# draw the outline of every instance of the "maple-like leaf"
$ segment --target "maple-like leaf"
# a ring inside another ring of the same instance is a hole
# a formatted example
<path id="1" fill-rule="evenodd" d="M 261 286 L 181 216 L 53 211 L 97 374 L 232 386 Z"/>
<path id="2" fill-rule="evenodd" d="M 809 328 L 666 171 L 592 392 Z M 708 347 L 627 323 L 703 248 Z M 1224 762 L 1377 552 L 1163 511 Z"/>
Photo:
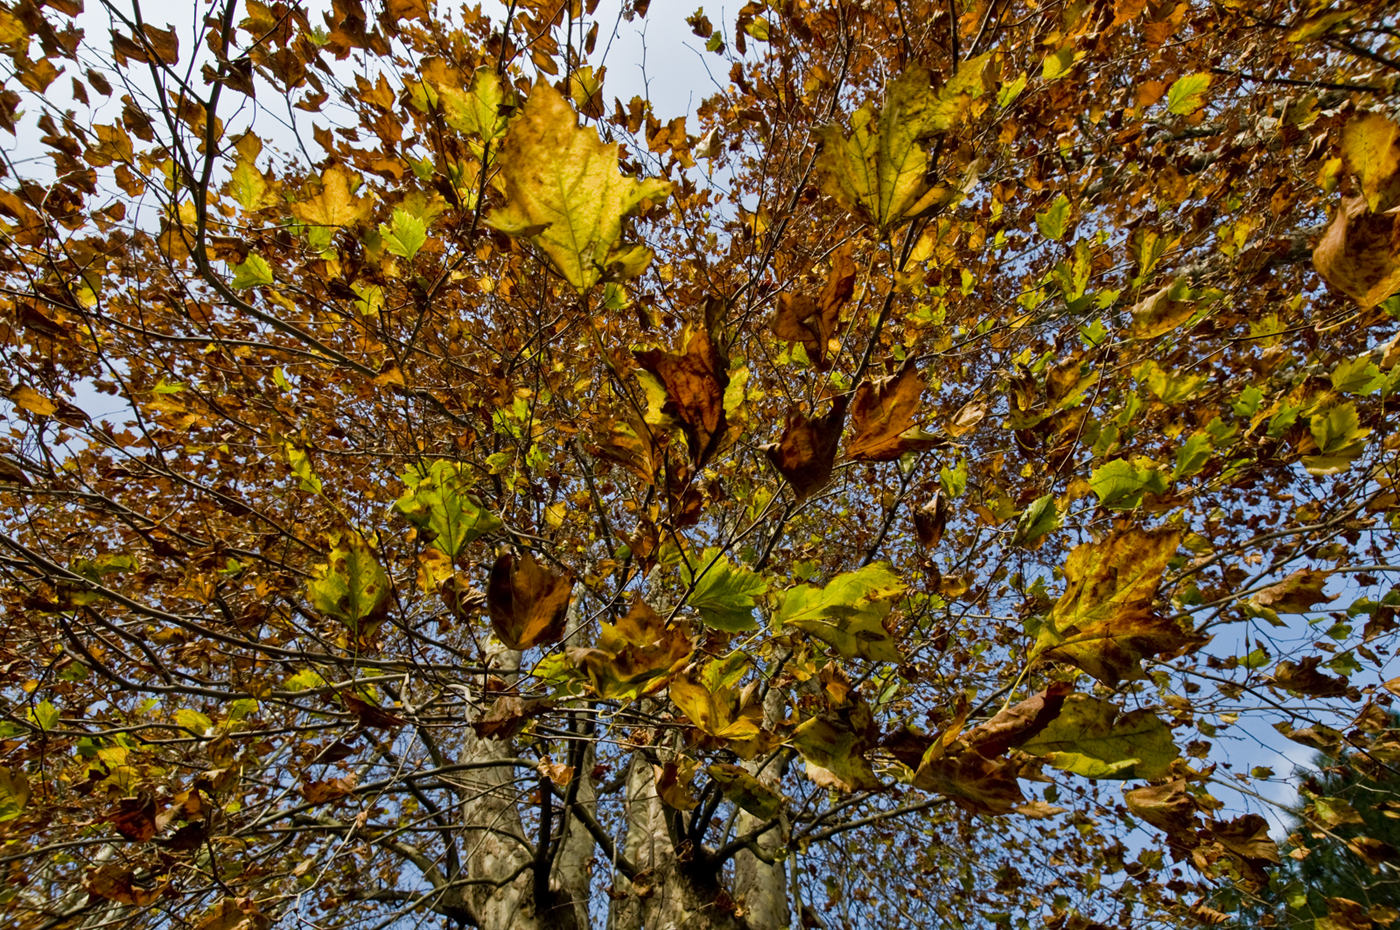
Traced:
<path id="1" fill-rule="evenodd" d="M 1152 655 L 1173 654 L 1205 643 L 1178 619 L 1161 616 L 1152 609 L 1163 571 L 1175 553 L 1181 539 L 1177 531 L 1169 529 L 1146 531 L 1134 529 L 1115 533 L 1102 542 L 1079 545 L 1069 554 L 1064 572 L 1068 588 L 1053 607 L 1032 650 L 1032 656 L 1070 662 L 1109 686 L 1143 677 L 1139 660 Z"/>
<path id="2" fill-rule="evenodd" d="M 901 662 L 903 657 L 892 636 L 882 622 L 891 610 L 894 600 L 904 592 L 906 586 L 888 563 L 880 562 L 835 577 L 826 586 L 800 585 L 786 592 L 779 615 L 783 623 L 803 630 L 834 647 L 845 659 L 860 658 L 880 662 Z"/>
<path id="3" fill-rule="evenodd" d="M 741 632 L 756 629 L 758 625 L 753 615 L 757 598 L 767 591 L 767 583 L 758 574 L 732 564 L 718 549 L 711 548 L 704 551 L 693 567 L 683 562 L 681 566 L 682 580 L 690 590 L 685 602 L 699 613 L 701 618 L 707 625 L 729 632 Z"/>
<path id="4" fill-rule="evenodd" d="M 1189 837 L 1194 843 L 1194 832 L 1196 828 L 1196 814 L 1201 808 L 1197 800 L 1187 789 L 1188 781 L 1182 777 L 1156 786 L 1147 786 L 1124 791 L 1124 799 L 1129 810 L 1153 826 L 1175 837 Z"/>
<path id="5" fill-rule="evenodd" d="M 307 585 L 308 598 L 315 609 L 346 624 L 352 631 L 361 634 L 378 624 L 387 610 L 392 592 L 390 580 L 369 546 L 356 537 L 335 541 L 327 563 L 320 566 Z"/>
<path id="6" fill-rule="evenodd" d="M 498 160 L 507 203 L 489 214 L 487 224 L 510 235 L 528 237 L 544 251 L 560 274 L 582 295 L 602 280 L 621 280 L 639 275 L 651 260 L 651 250 L 640 244 L 622 244 L 622 219 L 646 200 L 659 201 L 670 195 L 671 183 L 655 178 L 636 180 L 619 174 L 617 145 L 602 143 L 595 130 L 579 128 L 575 111 L 553 87 L 541 80 L 534 86 L 521 114 L 508 131 Z"/>
<path id="7" fill-rule="evenodd" d="M 569 649 L 569 660 L 588 674 L 595 694 L 605 699 L 628 700 L 652 692 L 664 683 L 666 674 L 674 670 L 692 654 L 694 646 L 685 624 L 670 625 L 644 602 L 638 601 L 617 624 L 600 623 L 597 647 Z"/>
<path id="8" fill-rule="evenodd" d="M 709 765 L 706 770 L 719 786 L 722 793 L 739 807 L 755 817 L 766 820 L 776 815 L 782 808 L 784 800 L 782 796 L 742 767 L 727 763 Z"/>
<path id="9" fill-rule="evenodd" d="M 862 700 L 852 700 L 834 712 L 812 716 L 803 721 L 792 731 L 791 742 L 809 766 L 809 774 L 827 786 L 846 791 L 875 789 L 880 783 L 866 755 L 878 746 L 880 735 L 869 706 Z M 822 769 L 821 773 L 814 773 L 812 766 Z"/>
<path id="10" fill-rule="evenodd" d="M 416 465 L 405 471 L 402 478 L 408 489 L 394 504 L 394 510 L 418 529 L 422 540 L 440 551 L 450 559 L 455 558 L 466 545 L 482 536 L 500 530 L 503 524 L 499 517 L 487 509 L 470 491 L 470 485 L 462 467 L 454 463 L 439 460 L 423 465 Z"/>
<path id="11" fill-rule="evenodd" d="M 506 114 L 507 104 L 506 90 L 494 67 L 481 67 L 474 72 L 470 86 L 463 88 L 444 82 L 437 82 L 434 86 L 438 93 L 444 121 L 458 131 L 476 136 L 483 143 L 493 142 L 504 134 L 507 124 Z"/>
<path id="12" fill-rule="evenodd" d="M 912 785 L 923 790 L 934 791 L 949 797 L 963 809 L 977 814 L 994 815 L 1007 814 L 1027 801 L 1017 782 L 1021 765 L 1005 758 L 990 758 L 976 752 L 956 752 L 942 755 L 921 764 Z"/>
<path id="13" fill-rule="evenodd" d="M 795 409 L 789 411 L 784 430 L 779 442 L 763 446 L 762 451 L 791 487 L 799 504 L 826 487 L 832 476 L 846 414 L 847 398 L 843 395 L 836 399 L 825 414 L 810 419 Z"/>
<path id="14" fill-rule="evenodd" d="M 896 375 L 877 384 L 863 382 L 857 389 L 849 411 L 854 434 L 845 447 L 850 459 L 872 461 L 893 461 L 908 452 L 928 449 L 939 442 L 938 437 L 923 431 L 915 421 L 925 384 L 912 363 L 906 363 Z"/>
<path id="15" fill-rule="evenodd" d="M 1140 778 L 1151 780 L 1161 776 L 1179 756 L 1169 726 L 1147 709 L 1121 714 L 1118 705 L 1082 694 L 1067 697 L 1058 716 L 1036 735 L 1019 747 L 1029 754 L 1045 756 L 1052 766 L 1091 778 Z"/>
<path id="16" fill-rule="evenodd" d="M 952 201 L 955 194 L 949 186 L 934 186 L 928 179 L 931 155 L 927 143 L 935 133 L 949 131 L 963 119 L 972 101 L 983 93 L 983 75 L 990 57 L 986 54 L 961 62 L 955 76 L 937 92 L 933 88 L 928 70 L 921 67 L 906 67 L 888 87 L 877 118 L 873 104 L 868 102 L 851 115 L 849 137 L 832 124 L 817 131 L 821 147 L 817 165 L 828 193 L 883 234 L 905 222 Z"/>
<path id="17" fill-rule="evenodd" d="M 659 349 L 642 350 L 633 353 L 638 365 L 664 388 L 665 399 L 659 411 L 663 416 L 673 417 L 679 421 L 696 467 L 701 467 L 718 451 L 727 431 L 727 421 L 724 400 L 729 381 L 727 364 L 706 329 L 698 328 L 689 336 L 684 354 L 669 353 Z"/>
<path id="18" fill-rule="evenodd" d="M 1339 595 L 1325 595 L 1324 590 L 1331 573 L 1324 570 L 1308 568 L 1296 570 L 1281 581 L 1256 592 L 1249 601 L 1254 605 L 1268 609 L 1275 613 L 1293 614 L 1310 612 L 1319 604 L 1324 604 L 1336 600 Z"/>
<path id="19" fill-rule="evenodd" d="M 342 168 L 330 167 L 323 173 L 318 193 L 309 199 L 291 205 L 290 210 L 295 217 L 306 225 L 323 229 L 327 232 L 326 244 L 329 244 L 328 230 L 340 227 L 353 227 L 368 220 L 373 205 L 369 199 L 356 196 L 351 192 L 351 178 Z"/>
<path id="20" fill-rule="evenodd" d="M 722 739 L 741 741 L 753 739 L 761 733 L 762 707 L 756 702 L 740 707 L 740 693 L 733 688 L 722 684 L 712 688 L 707 686 L 699 671 L 693 667 L 674 677 L 670 683 L 669 697 L 691 722 L 708 735 Z"/>
<path id="21" fill-rule="evenodd" d="M 510 648 L 520 650 L 559 642 L 564 636 L 567 614 L 573 582 L 569 576 L 556 576 L 538 564 L 529 552 L 518 560 L 510 553 L 503 553 L 498 557 L 489 574 L 487 590 L 487 605 L 493 628 L 499 639 Z"/>

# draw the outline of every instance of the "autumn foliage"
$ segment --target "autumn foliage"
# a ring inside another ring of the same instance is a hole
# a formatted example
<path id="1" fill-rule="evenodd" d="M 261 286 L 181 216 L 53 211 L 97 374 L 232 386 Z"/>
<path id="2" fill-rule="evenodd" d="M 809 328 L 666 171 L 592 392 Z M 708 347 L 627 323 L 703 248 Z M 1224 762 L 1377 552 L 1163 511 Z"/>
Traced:
<path id="1" fill-rule="evenodd" d="M 417 926 L 673 928 L 960 926 L 1071 929 L 1218 924 L 1266 887 L 1280 852 L 1269 832 L 1290 744 L 1386 768 L 1400 763 L 1395 717 L 1397 464 L 1388 410 L 1400 384 L 1400 31 L 1382 2 L 773 0 L 689 14 L 685 47 L 649 47 L 654 56 L 701 55 L 717 84 L 691 113 L 665 112 L 626 85 L 608 38 L 677 13 L 640 0 L 518 0 L 494 12 L 420 0 L 333 0 L 324 15 L 283 0 L 216 0 L 174 25 L 153 5 L 14 0 L 0 4 L 0 128 L 10 139 L 0 176 L 0 354 L 8 429 L 0 441 L 0 912 L 13 928 L 188 926 L 200 930 Z M 1396 912 L 1337 897 L 1332 928 L 1389 927 Z M 1352 836 L 1370 869 L 1391 869 L 1396 850 Z"/>

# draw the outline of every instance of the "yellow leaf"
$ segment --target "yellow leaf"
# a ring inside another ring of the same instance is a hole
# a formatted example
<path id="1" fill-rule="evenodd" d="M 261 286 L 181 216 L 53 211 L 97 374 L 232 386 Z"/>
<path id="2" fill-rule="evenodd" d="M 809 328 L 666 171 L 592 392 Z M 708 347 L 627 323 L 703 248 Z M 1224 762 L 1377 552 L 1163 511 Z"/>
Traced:
<path id="1" fill-rule="evenodd" d="M 30 388 L 21 386 L 9 391 L 9 399 L 18 407 L 40 416 L 51 416 L 57 411 L 57 407 L 52 401 Z"/>
<path id="2" fill-rule="evenodd" d="M 651 250 L 641 245 L 621 242 L 622 220 L 645 200 L 662 200 L 670 194 L 671 183 L 654 178 L 639 180 L 619 175 L 617 145 L 603 143 L 594 130 L 578 128 L 575 112 L 557 91 L 542 81 L 533 90 L 520 117 L 507 134 L 500 161 L 507 203 L 490 214 L 487 224 L 512 236 L 528 237 L 544 251 L 560 274 L 582 295 L 601 281 L 636 277 L 651 260 Z"/>
<path id="3" fill-rule="evenodd" d="M 322 178 L 320 191 L 313 197 L 291 206 L 291 211 L 296 218 L 307 225 L 327 227 L 354 226 L 369 219 L 371 204 L 370 199 L 356 197 L 351 193 L 349 176 L 341 168 L 333 167 L 325 171 Z"/>
<path id="4" fill-rule="evenodd" d="M 1109 686 L 1144 677 L 1139 662 L 1145 656 L 1174 652 L 1202 644 L 1203 640 L 1175 619 L 1159 615 L 1152 610 L 1162 574 L 1181 541 L 1176 530 L 1141 531 L 1136 529 L 1114 534 L 1102 542 L 1078 546 L 1069 554 L 1064 572 L 1068 587 L 1051 611 L 1031 654 L 1072 663 Z"/>
<path id="5" fill-rule="evenodd" d="M 1358 177 L 1368 208 L 1373 212 L 1378 212 L 1393 204 L 1382 205 L 1383 194 L 1393 194 L 1395 190 L 1387 191 L 1400 168 L 1400 127 L 1381 113 L 1368 113 L 1350 120 L 1341 133 L 1341 150 L 1346 166 Z"/>

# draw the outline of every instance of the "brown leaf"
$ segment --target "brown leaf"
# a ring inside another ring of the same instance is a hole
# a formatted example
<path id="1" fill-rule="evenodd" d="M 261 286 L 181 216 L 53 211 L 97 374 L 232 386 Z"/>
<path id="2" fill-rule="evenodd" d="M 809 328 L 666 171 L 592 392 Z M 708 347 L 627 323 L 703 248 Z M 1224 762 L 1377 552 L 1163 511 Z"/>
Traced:
<path id="1" fill-rule="evenodd" d="M 913 521 L 917 538 L 921 546 L 927 549 L 935 548 L 941 540 L 946 527 L 949 507 L 946 496 L 940 491 L 927 503 L 913 511 Z"/>
<path id="2" fill-rule="evenodd" d="M 815 301 L 808 296 L 785 293 L 779 294 L 773 330 L 781 338 L 791 342 L 802 342 L 808 357 L 820 371 L 829 368 L 828 352 L 829 344 L 839 330 L 840 310 L 853 294 L 856 270 L 851 258 L 852 247 L 848 244 L 837 251 L 833 257 L 833 266 L 819 299 Z"/>
<path id="3" fill-rule="evenodd" d="M 348 693 L 343 693 L 341 697 L 347 708 L 358 719 L 361 726 L 371 728 L 391 730 L 404 725 L 407 721 L 399 717 Z"/>
<path id="4" fill-rule="evenodd" d="M 1239 865 L 1241 873 L 1247 882 L 1259 885 L 1267 883 L 1268 875 L 1264 868 L 1265 863 L 1277 864 L 1280 860 L 1277 846 L 1269 836 L 1268 823 L 1264 818 L 1256 814 L 1245 814 L 1227 823 L 1211 822 L 1203 832 L 1207 834 Z"/>
<path id="5" fill-rule="evenodd" d="M 661 381 L 667 391 L 667 400 L 662 410 L 680 421 L 693 459 L 697 467 L 702 467 L 719 448 L 727 428 L 724 406 L 724 395 L 729 383 L 727 363 L 705 329 L 697 329 L 690 338 L 683 356 L 655 349 L 635 352 L 634 356 L 639 365 Z"/>
<path id="6" fill-rule="evenodd" d="M 1323 279 L 1334 288 L 1357 301 L 1364 308 L 1374 307 L 1400 288 L 1400 207 L 1378 214 L 1368 213 L 1364 199 L 1358 197 L 1345 200 L 1313 253 L 1314 266 Z"/>
<path id="7" fill-rule="evenodd" d="M 109 862 L 99 867 L 90 870 L 84 875 L 83 885 L 90 893 L 121 904 L 144 907 L 156 901 L 169 885 L 168 881 L 138 878 L 134 869 L 119 862 Z"/>
<path id="8" fill-rule="evenodd" d="M 131 841 L 141 843 L 151 839 L 157 831 L 157 812 L 155 802 L 152 796 L 143 792 L 135 797 L 119 799 L 116 807 L 104 818 L 105 822 L 111 823 L 122 836 Z"/>
<path id="9" fill-rule="evenodd" d="M 1281 581 L 1257 592 L 1251 599 L 1254 604 L 1271 609 L 1276 613 L 1304 613 L 1313 609 L 1315 604 L 1332 602 L 1337 596 L 1327 596 L 1322 592 L 1331 573 L 1314 569 L 1301 569 L 1294 572 Z"/>
<path id="10" fill-rule="evenodd" d="M 1322 661 L 1322 656 L 1307 656 L 1298 663 L 1286 660 L 1279 663 L 1271 676 L 1273 684 L 1297 693 L 1318 697 L 1331 697 L 1345 695 L 1349 685 L 1348 679 L 1329 676 L 1317 671 L 1317 667 Z"/>
<path id="11" fill-rule="evenodd" d="M 688 790 L 696 768 L 696 762 L 689 758 L 667 761 L 664 766 L 653 766 L 657 794 L 667 806 L 683 811 L 690 811 L 699 805 L 699 801 Z"/>
<path id="12" fill-rule="evenodd" d="M 1059 715 L 1067 696 L 1074 690 L 1070 682 L 1055 682 L 1048 688 L 1030 698 L 1000 712 L 989 720 L 962 734 L 960 740 L 968 749 L 989 757 L 1001 755 L 1009 749 L 1018 747 L 1038 735 Z"/>
<path id="13" fill-rule="evenodd" d="M 917 788 L 939 792 L 953 799 L 958 806 L 973 813 L 994 815 L 1005 814 L 1026 803 L 1017 780 L 1019 766 L 1006 759 L 990 759 L 974 752 L 959 752 L 921 765 L 913 784 Z"/>
<path id="14" fill-rule="evenodd" d="M 847 456 L 852 459 L 870 461 L 893 461 L 907 452 L 929 449 L 938 442 L 937 438 L 923 432 L 915 421 L 925 384 L 912 363 L 908 361 L 895 376 L 876 385 L 864 381 L 857 389 L 851 408 L 851 416 L 854 435 L 847 445 Z"/>
<path id="15" fill-rule="evenodd" d="M 1313 921 L 1314 930 L 1372 930 L 1372 920 L 1365 906 L 1350 899 L 1339 897 L 1329 897 L 1325 899 L 1328 907 L 1328 914 Z"/>
<path id="16" fill-rule="evenodd" d="M 144 24 L 142 28 L 149 46 L 159 58 L 161 62 L 167 65 L 175 65 L 179 61 L 178 38 L 174 30 L 169 28 L 161 29 L 149 24 Z"/>
<path id="17" fill-rule="evenodd" d="M 574 774 L 574 767 L 563 763 L 555 763 L 549 756 L 545 756 L 538 763 L 538 770 L 554 784 L 560 787 L 565 787 L 572 781 Z"/>
<path id="18" fill-rule="evenodd" d="M 564 637 L 566 616 L 573 584 L 573 578 L 556 576 L 537 564 L 528 551 L 518 562 L 512 554 L 504 553 L 498 557 L 489 575 L 487 590 L 487 605 L 495 633 L 510 649 L 523 650 L 537 645 L 557 643 Z"/>
<path id="19" fill-rule="evenodd" d="M 768 459 L 792 487 L 799 503 L 804 501 L 827 485 L 831 477 L 846 413 L 846 398 L 837 397 L 829 411 L 819 418 L 809 419 L 796 410 L 789 411 L 785 429 L 780 442 L 761 447 Z"/>
<path id="20" fill-rule="evenodd" d="M 313 781 L 303 780 L 300 787 L 301 793 L 307 802 L 314 804 L 321 804 L 335 801 L 353 794 L 357 779 L 354 773 L 346 776 Z"/>
<path id="21" fill-rule="evenodd" d="M 509 740 L 519 732 L 528 720 L 545 712 L 554 707 L 553 702 L 541 699 L 525 699 L 512 695 L 508 695 L 496 699 L 486 713 L 470 724 L 479 739 Z"/>
<path id="22" fill-rule="evenodd" d="M 1200 809 L 1195 798 L 1186 790 L 1187 779 L 1181 778 L 1156 786 L 1138 788 L 1125 792 L 1125 803 L 1132 812 L 1148 823 L 1173 837 L 1189 840 L 1188 845 L 1195 845 L 1198 841 L 1195 835 L 1196 825 L 1195 813 Z"/>
<path id="23" fill-rule="evenodd" d="M 1152 611 L 1162 573 L 1178 547 L 1180 536 L 1174 529 L 1150 531 L 1133 530 L 1117 532 L 1101 542 L 1081 545 L 1072 550 L 1065 564 L 1066 591 L 1056 603 L 1036 643 L 1034 655 L 1072 663 L 1109 686 L 1144 677 L 1139 660 L 1151 655 L 1176 654 L 1198 647 L 1207 641 L 1176 619 Z"/>
<path id="24" fill-rule="evenodd" d="M 196 927 L 196 930 L 269 930 L 273 921 L 259 910 L 251 898 L 223 898 Z"/>
<path id="25" fill-rule="evenodd" d="M 1346 841 L 1347 848 L 1373 868 L 1377 867 L 1386 862 L 1394 860 L 1400 853 L 1391 845 L 1383 841 L 1367 836 L 1356 836 Z"/>

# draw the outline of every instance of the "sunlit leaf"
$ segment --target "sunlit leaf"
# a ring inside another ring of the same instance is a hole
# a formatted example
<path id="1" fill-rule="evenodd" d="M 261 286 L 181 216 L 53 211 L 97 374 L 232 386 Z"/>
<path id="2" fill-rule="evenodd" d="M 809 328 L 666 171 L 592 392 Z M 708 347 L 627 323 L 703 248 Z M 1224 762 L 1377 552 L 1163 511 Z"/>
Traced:
<path id="1" fill-rule="evenodd" d="M 1051 766 L 1090 778 L 1135 778 L 1154 779 L 1165 773 L 1179 754 L 1166 723 L 1147 710 L 1136 710 L 1122 715 L 1116 704 L 1080 694 L 1068 696 L 1059 715 L 1042 731 L 1020 747 L 1027 753 L 1045 756 Z"/>
<path id="2" fill-rule="evenodd" d="M 805 631 L 836 648 L 845 659 L 862 658 L 879 662 L 900 662 L 903 658 L 893 637 L 883 624 L 892 607 L 892 601 L 904 592 L 906 586 L 889 564 L 880 562 L 835 577 L 824 587 L 800 585 L 786 592 L 779 615 L 783 623 Z"/>

